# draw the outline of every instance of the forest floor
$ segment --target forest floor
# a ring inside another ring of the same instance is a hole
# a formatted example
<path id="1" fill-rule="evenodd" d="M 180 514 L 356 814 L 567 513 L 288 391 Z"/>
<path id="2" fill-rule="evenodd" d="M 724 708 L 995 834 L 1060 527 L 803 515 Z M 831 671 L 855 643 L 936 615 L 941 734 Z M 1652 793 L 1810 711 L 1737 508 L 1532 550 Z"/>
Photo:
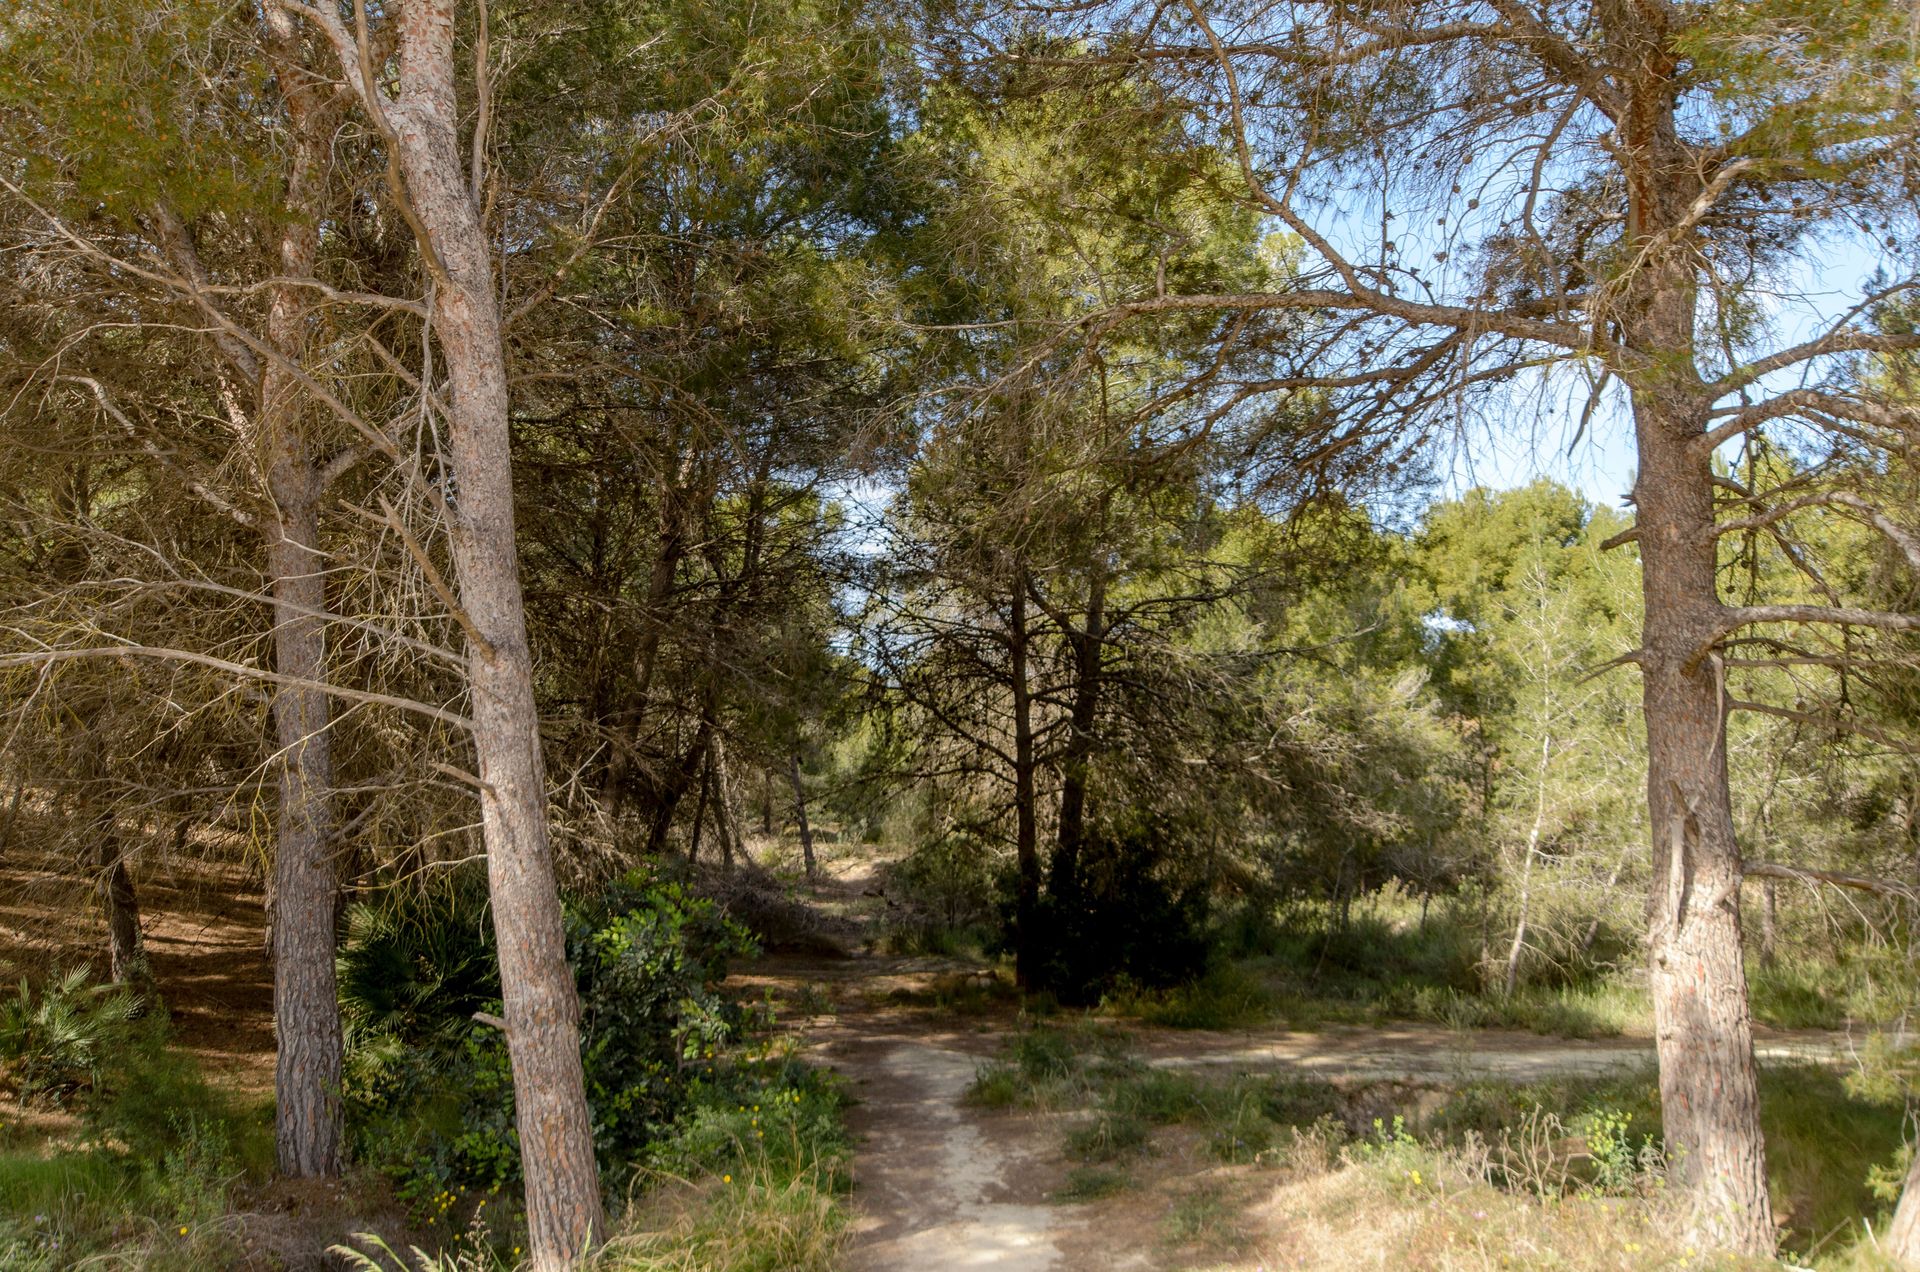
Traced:
<path id="1" fill-rule="evenodd" d="M 1087 1108 L 991 1109 L 967 1099 L 978 1075 L 1021 1030 L 1034 1024 L 981 966 L 955 959 L 850 953 L 844 958 L 772 954 L 737 972 L 733 980 L 753 996 L 770 995 L 806 1054 L 835 1069 L 850 1083 L 855 1218 L 848 1272 L 945 1272 L 990 1267 L 1011 1272 L 1107 1272 L 1328 1266 L 1278 1202 L 1272 1172 L 1219 1161 L 1197 1131 L 1176 1125 L 1156 1136 L 1152 1151 L 1127 1162 L 1125 1186 L 1104 1197 L 1076 1201 L 1087 1173 L 1063 1147 L 1063 1135 L 1090 1116 Z M 1653 1073 L 1651 1038 L 1565 1039 L 1522 1033 L 1411 1024 L 1296 1030 L 1198 1031 L 1100 1019 L 1105 1046 L 1149 1067 L 1221 1077 L 1267 1076 L 1332 1082 L 1351 1123 L 1428 1111 L 1468 1084 Z M 879 909 L 870 865 L 847 862 L 807 892 L 828 922 L 846 934 Z M 1852 1045 L 1842 1033 L 1768 1031 L 1756 1041 L 1762 1063 L 1846 1065 Z M 1053 1023 L 1091 1022 L 1068 1012 Z"/>
<path id="2" fill-rule="evenodd" d="M 730 987 L 775 1001 L 778 1018 L 806 1055 L 837 1070 L 849 1084 L 854 1184 L 849 1272 L 995 1268 L 1008 1272 L 1124 1272 L 1129 1269 L 1321 1267 L 1311 1229 L 1278 1204 L 1274 1172 L 1218 1160 L 1200 1131 L 1183 1125 L 1161 1128 L 1148 1152 L 1128 1161 L 1124 1190 L 1076 1201 L 1086 1171 L 1063 1147 L 1063 1135 L 1089 1116 L 1087 1108 L 989 1109 L 966 1099 L 978 1073 L 1032 1022 L 991 968 L 953 958 L 889 956 L 862 951 L 888 910 L 869 857 L 834 860 L 818 886 L 787 885 L 788 906 L 832 935 L 803 954 L 773 953 L 735 970 Z M 1412 1023 L 1320 1029 L 1177 1030 L 1105 1018 L 1097 1023 L 1108 1043 L 1147 1067 L 1220 1077 L 1267 1075 L 1329 1081 L 1340 1091 L 1350 1120 L 1427 1110 L 1467 1083 L 1650 1072 L 1652 1040 L 1632 1037 L 1580 1040 Z M 152 966 L 182 1045 L 236 1104 L 269 1114 L 273 1075 L 272 996 L 258 877 L 240 866 L 182 862 L 170 884 L 142 884 L 143 925 Z M 0 866 L 0 963 L 10 974 L 71 964 L 99 947 L 100 935 L 72 918 L 93 909 L 54 863 L 32 863 L 13 853 Z M 403 1221 L 383 1196 L 311 1196 L 299 1189 L 269 1185 L 241 1198 L 247 1240 L 265 1266 L 302 1265 L 328 1243 L 366 1225 L 391 1231 Z M 1851 1052 L 1844 1034 L 1769 1032 L 1758 1040 L 1762 1060 L 1843 1065 Z M 1050 1022 L 1070 1026 L 1090 1019 L 1062 1012 Z"/>

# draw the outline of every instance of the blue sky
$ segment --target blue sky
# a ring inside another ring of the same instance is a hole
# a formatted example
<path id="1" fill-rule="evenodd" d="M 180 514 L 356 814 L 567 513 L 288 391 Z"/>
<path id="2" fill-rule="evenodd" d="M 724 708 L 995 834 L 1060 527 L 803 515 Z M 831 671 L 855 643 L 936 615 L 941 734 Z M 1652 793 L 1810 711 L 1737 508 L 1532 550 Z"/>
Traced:
<path id="1" fill-rule="evenodd" d="M 1574 438 L 1585 389 L 1569 381 L 1553 392 L 1535 384 L 1506 395 L 1500 416 L 1463 422 L 1460 435 L 1443 443 L 1433 465 L 1443 478 L 1438 497 L 1454 496 L 1476 485 L 1510 489 L 1544 476 L 1580 491 L 1596 503 L 1619 507 L 1632 486 L 1636 460 L 1631 424 L 1622 394 L 1611 390 L 1595 412 L 1583 437 Z M 1874 245 L 1854 236 L 1839 241 L 1811 246 L 1772 298 L 1773 344 L 1790 345 L 1815 334 L 1858 301 L 1881 259 Z M 1774 389 L 1788 387 L 1793 377 L 1767 382 Z"/>

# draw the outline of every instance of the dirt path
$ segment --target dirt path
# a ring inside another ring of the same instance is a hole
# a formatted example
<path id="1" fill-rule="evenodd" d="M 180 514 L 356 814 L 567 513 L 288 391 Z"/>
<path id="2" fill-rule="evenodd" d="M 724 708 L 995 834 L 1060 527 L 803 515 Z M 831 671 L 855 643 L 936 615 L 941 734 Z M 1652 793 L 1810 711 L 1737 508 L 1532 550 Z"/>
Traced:
<path id="1" fill-rule="evenodd" d="M 827 1048 L 823 1056 L 853 1083 L 861 1103 L 850 1113 L 851 1128 L 860 1141 L 855 1173 L 860 1199 L 851 1272 L 926 1271 L 990 1267 L 1007 1272 L 1046 1272 L 1059 1266 L 1058 1234 L 1064 1217 L 1044 1200 L 1044 1162 L 1054 1145 L 1036 1124 L 1013 1119 L 980 1117 L 961 1102 L 982 1057 L 953 1047 L 908 1037 L 852 1041 Z"/>
<path id="2" fill-rule="evenodd" d="M 848 1118 L 857 1143 L 854 1162 L 856 1222 L 848 1272 L 948 1272 L 988 1268 L 1009 1272 L 1148 1272 L 1168 1264 L 1146 1225 L 1111 1203 L 1063 1204 L 1051 1201 L 1072 1166 L 1061 1153 L 1059 1117 L 972 1109 L 962 1100 L 978 1069 L 1018 1024 L 1002 1010 L 969 1017 L 901 1004 L 900 1000 L 960 974 L 945 961 L 863 958 L 768 960 L 745 978 L 784 996 L 804 990 L 808 1002 L 834 1011 L 791 1022 L 811 1055 L 842 1073 L 857 1101 Z M 1533 1081 L 1559 1075 L 1593 1076 L 1648 1068 L 1654 1056 L 1648 1039 L 1569 1040 L 1506 1032 L 1457 1033 L 1437 1026 L 1405 1025 L 1306 1032 L 1275 1029 L 1240 1033 L 1131 1029 L 1136 1052 L 1154 1066 L 1236 1073 L 1286 1073 L 1360 1083 L 1386 1081 L 1440 1087 L 1476 1080 Z M 1762 1062 L 1846 1063 L 1851 1047 L 1841 1034 L 1764 1035 L 1756 1045 Z"/>

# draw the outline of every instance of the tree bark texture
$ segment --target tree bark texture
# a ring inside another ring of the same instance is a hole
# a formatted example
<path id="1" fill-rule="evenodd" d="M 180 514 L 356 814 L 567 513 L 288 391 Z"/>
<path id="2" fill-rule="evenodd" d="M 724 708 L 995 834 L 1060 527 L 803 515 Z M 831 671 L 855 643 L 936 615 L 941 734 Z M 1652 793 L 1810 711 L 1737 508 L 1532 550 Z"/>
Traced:
<path id="1" fill-rule="evenodd" d="M 736 856 L 751 870 L 754 864 L 747 852 L 733 801 L 733 786 L 724 735 L 716 730 L 713 740 L 712 767 L 716 826 L 722 838 L 725 868 L 730 871 Z"/>
<path id="2" fill-rule="evenodd" d="M 468 664 L 482 818 L 516 1104 L 532 1265 L 539 1272 L 574 1265 L 606 1231 L 580 1053 L 576 987 L 565 953 L 562 917 L 548 833 L 546 783 L 516 550 L 505 356 L 486 237 L 461 159 L 458 144 L 453 0 L 410 0 L 399 11 L 399 94 L 389 108 L 405 189 L 421 228 L 423 256 L 436 257 L 444 273 L 435 293 L 433 324 L 450 380 L 451 450 L 459 497 L 451 517 L 451 547 L 462 605 L 471 624 Z"/>
<path id="3" fill-rule="evenodd" d="M 1880 1249 L 1896 1266 L 1920 1270 L 1920 1152 L 1917 1152 L 1909 1168 L 1898 1203 L 1888 1228 L 1878 1244 Z"/>
<path id="4" fill-rule="evenodd" d="M 1632 356 L 1623 376 L 1630 388 L 1639 464 L 1635 488 L 1644 609 L 1641 663 L 1648 756 L 1647 788 L 1653 845 L 1648 947 L 1663 1117 L 1671 1167 L 1693 1196 L 1696 1230 L 1704 1241 L 1748 1254 L 1771 1256 L 1777 1243 L 1768 1192 L 1739 909 L 1741 868 L 1728 783 L 1724 668 L 1713 648 L 1720 634 L 1712 454 L 1704 439 L 1712 400 L 1697 366 L 1695 244 L 1689 208 L 1702 189 L 1701 177 L 1675 127 L 1673 78 L 1679 66 L 1662 25 L 1622 11 L 1611 18 L 1618 62 L 1635 67 L 1620 143 L 1627 195 L 1626 260 L 1614 319 Z"/>
<path id="5" fill-rule="evenodd" d="M 712 785 L 711 765 L 710 761 L 702 770 L 702 776 L 695 807 L 687 854 L 688 863 L 693 864 L 697 861 L 702 839 L 704 823 Z"/>
<path id="6" fill-rule="evenodd" d="M 116 817 L 110 812 L 100 821 L 98 845 L 99 890 L 108 933 L 109 976 L 117 984 L 134 984 L 148 979 L 148 969 L 142 942 L 137 896 L 127 864 L 124 842 L 118 831 Z"/>
<path id="7" fill-rule="evenodd" d="M 290 1177 L 334 1177 L 343 1169 L 342 1041 L 335 972 L 335 925 L 338 875 L 333 858 L 333 768 L 330 743 L 331 705 L 322 685 L 327 680 L 325 559 L 320 546 L 319 515 L 322 484 L 303 425 L 303 393 L 287 366 L 306 360 L 308 317 L 302 288 L 287 284 L 271 289 L 266 340 L 279 358 L 261 360 L 254 438 L 272 509 L 260 519 L 273 604 L 275 668 L 286 678 L 274 692 L 273 708 L 279 764 L 276 842 L 270 896 L 276 1042 L 276 1155 L 279 1172 Z M 300 53 L 299 28 L 290 15 L 272 8 L 266 12 L 269 50 L 286 107 L 291 141 L 285 221 L 279 233 L 277 272 L 287 279 L 313 278 L 318 264 L 319 232 L 339 104 L 333 86 L 311 73 Z"/>
<path id="8" fill-rule="evenodd" d="M 1078 894 L 1081 857 L 1084 842 L 1089 770 L 1099 705 L 1101 661 L 1104 639 L 1105 575 L 1096 569 L 1090 582 L 1083 630 L 1068 633 L 1075 670 L 1073 695 L 1069 712 L 1069 738 L 1062 767 L 1059 813 L 1051 886 L 1055 895 L 1069 899 Z"/>
<path id="9" fill-rule="evenodd" d="M 1635 389 L 1641 470 L 1637 485 L 1645 612 L 1641 660 L 1648 745 L 1648 800 L 1653 831 L 1649 950 L 1664 1123 L 1672 1167 L 1694 1194 L 1702 1237 L 1745 1253 L 1771 1254 L 1775 1241 L 1766 1175 L 1739 912 L 1740 856 L 1734 832 L 1727 767 L 1723 668 L 1711 648 L 1718 631 L 1709 454 L 1698 442 L 1705 416 L 1698 410 L 1679 410 L 1661 393 Z M 1672 301 L 1691 307 L 1691 292 Z"/>

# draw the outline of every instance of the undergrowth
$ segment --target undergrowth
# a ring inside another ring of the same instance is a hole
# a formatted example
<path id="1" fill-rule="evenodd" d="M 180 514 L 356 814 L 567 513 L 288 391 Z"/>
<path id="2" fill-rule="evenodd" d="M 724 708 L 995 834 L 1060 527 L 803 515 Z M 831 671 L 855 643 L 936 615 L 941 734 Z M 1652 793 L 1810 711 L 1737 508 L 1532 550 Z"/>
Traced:
<path id="1" fill-rule="evenodd" d="M 1509 1266 L 1582 1268 L 1708 1266 L 1712 1261 L 1668 1235 L 1686 1226 L 1670 1212 L 1656 1079 L 1650 1071 L 1555 1078 L 1524 1083 L 1488 1079 L 1448 1085 L 1406 1081 L 1336 1082 L 1271 1074 L 1220 1074 L 1144 1063 L 1113 1030 L 1084 1024 L 1024 1027 L 977 1076 L 967 1098 L 981 1106 L 1046 1110 L 1064 1116 L 1061 1150 L 1071 1169 L 1055 1201 L 1088 1202 L 1139 1189 L 1163 1127 L 1189 1127 L 1189 1143 L 1223 1166 L 1278 1172 L 1297 1196 L 1321 1198 L 1304 1180 L 1346 1198 L 1371 1197 L 1377 1222 L 1398 1231 L 1411 1219 L 1443 1250 L 1453 1241 L 1461 1261 L 1437 1260 L 1435 1266 Z M 1765 1067 L 1760 1088 L 1773 1204 L 1791 1262 L 1848 1269 L 1874 1266 L 1869 1228 L 1881 1229 L 1903 1167 L 1904 1100 L 1897 1093 L 1864 1091 L 1832 1069 L 1808 1065 Z M 1316 1208 L 1314 1221 L 1340 1228 L 1339 1216 Z M 1472 1252 L 1494 1252 L 1489 1262 L 1474 1263 Z"/>
<path id="2" fill-rule="evenodd" d="M 164 1012 L 118 989 L 88 985 L 84 976 L 64 975 L 40 987 L 23 986 L 13 1003 L 0 1061 L 18 1106 L 58 1106 L 68 1119 L 40 1125 L 38 1135 L 0 1128 L 0 1267 L 25 1272 L 91 1265 L 185 1272 L 228 1264 L 235 1252 L 236 1225 L 230 1217 L 232 1190 L 243 1178 L 263 1178 L 273 1163 L 270 1115 L 264 1110 L 240 1110 L 206 1084 L 193 1058 L 171 1047 Z M 20 1114 L 9 1113 L 0 1120 L 17 1124 Z"/>

